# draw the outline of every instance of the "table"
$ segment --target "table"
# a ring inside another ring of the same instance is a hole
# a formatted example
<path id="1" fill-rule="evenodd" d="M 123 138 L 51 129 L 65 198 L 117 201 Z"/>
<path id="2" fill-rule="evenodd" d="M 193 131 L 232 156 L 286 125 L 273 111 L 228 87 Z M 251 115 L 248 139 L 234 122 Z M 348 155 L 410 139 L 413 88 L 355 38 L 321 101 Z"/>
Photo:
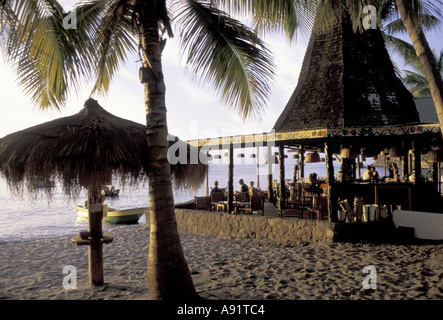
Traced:
<path id="1" fill-rule="evenodd" d="M 227 211 L 227 207 L 228 201 L 220 201 L 215 203 L 214 203 L 216 207 L 216 211 L 218 211 L 219 212 L 221 208 L 221 211 L 225 212 Z M 233 203 L 234 209 L 237 213 L 239 208 L 244 208 L 250 202 L 245 202 L 233 201 Z"/>

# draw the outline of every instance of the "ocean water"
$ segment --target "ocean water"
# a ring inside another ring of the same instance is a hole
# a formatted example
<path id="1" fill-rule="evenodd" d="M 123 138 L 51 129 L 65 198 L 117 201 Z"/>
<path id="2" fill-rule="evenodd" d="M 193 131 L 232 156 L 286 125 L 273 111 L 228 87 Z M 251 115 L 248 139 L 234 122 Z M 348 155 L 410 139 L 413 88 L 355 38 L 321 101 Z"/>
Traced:
<path id="1" fill-rule="evenodd" d="M 88 224 L 86 220 L 78 220 L 75 204 L 84 204 L 86 197 L 86 190 L 82 191 L 78 198 L 71 199 L 63 193 L 60 187 L 56 186 L 50 202 L 44 193 L 36 197 L 32 196 L 17 196 L 10 191 L 4 179 L 0 177 L 0 201 L 1 205 L 0 216 L 0 245 L 45 239 L 73 236 L 88 229 Z M 106 199 L 105 203 L 112 207 L 123 209 L 134 207 L 148 207 L 148 186 L 144 184 L 136 187 L 122 189 L 118 197 Z M 238 179 L 243 178 L 246 184 L 253 180 L 257 187 L 257 167 L 253 164 L 242 164 L 234 166 L 234 191 L 239 189 Z M 222 164 L 210 165 L 208 181 L 211 188 L 214 180 L 219 181 L 219 187 L 223 188 L 227 186 L 228 176 L 228 166 Z M 206 195 L 206 183 L 203 183 L 200 189 L 196 191 L 190 190 L 174 190 L 174 197 L 175 203 L 191 200 L 196 195 Z M 312 172 L 316 172 L 320 178 L 326 175 L 326 167 L 324 163 L 312 163 L 305 166 L 305 176 Z M 267 170 L 266 165 L 259 165 L 259 181 L 261 189 L 267 190 Z M 293 175 L 293 164 L 288 164 L 285 171 L 286 179 L 291 180 Z M 119 226 L 103 223 L 104 230 L 108 230 Z M 278 166 L 274 166 L 273 179 L 278 179 Z M 139 224 L 146 223 L 145 216 L 140 219 Z M 121 187 L 115 184 L 116 189 Z"/>

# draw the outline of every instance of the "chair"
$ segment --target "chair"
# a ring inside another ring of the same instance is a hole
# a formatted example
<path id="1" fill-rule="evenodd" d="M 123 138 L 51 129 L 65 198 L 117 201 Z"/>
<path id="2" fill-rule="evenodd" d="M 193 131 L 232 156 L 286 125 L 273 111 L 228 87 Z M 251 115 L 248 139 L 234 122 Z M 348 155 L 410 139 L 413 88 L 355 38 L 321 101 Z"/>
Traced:
<path id="1" fill-rule="evenodd" d="M 205 210 L 210 211 L 211 209 L 211 199 L 208 195 L 208 197 L 204 196 L 199 197 L 195 196 L 194 199 L 194 210 Z"/>
<path id="2" fill-rule="evenodd" d="M 215 192 L 210 195 L 211 202 L 211 210 L 213 211 L 217 211 L 217 202 L 225 201 L 224 200 L 224 193 L 222 192 Z"/>
<path id="3" fill-rule="evenodd" d="M 323 219 L 328 217 L 328 204 L 327 197 L 319 196 L 314 196 L 313 201 L 313 208 L 308 210 L 312 219 L 318 218 L 316 219 L 318 220 Z"/>
<path id="4" fill-rule="evenodd" d="M 307 200 L 305 197 L 306 193 L 303 189 L 303 183 L 296 183 L 291 187 L 290 192 L 287 208 L 283 209 L 280 215 L 281 217 L 285 216 L 292 217 L 297 217 L 301 219 L 303 218 L 303 215 L 310 205 L 309 202 L 309 197 Z"/>
<path id="5" fill-rule="evenodd" d="M 309 183 L 303 183 L 302 186 L 303 191 L 302 189 L 303 202 L 305 205 L 308 204 L 312 204 L 313 200 L 313 195 L 314 197 L 312 190 L 312 185 Z"/>
<path id="6" fill-rule="evenodd" d="M 246 213 L 252 214 L 253 211 L 257 211 L 260 210 L 262 211 L 262 215 L 264 215 L 264 198 L 261 196 L 252 196 L 250 199 L 250 201 L 242 210 Z"/>
<path id="7" fill-rule="evenodd" d="M 301 205 L 302 201 L 302 188 L 300 183 L 295 183 L 294 186 L 291 186 L 290 191 L 289 199 L 287 200 L 288 204 L 295 207 Z"/>
<path id="8" fill-rule="evenodd" d="M 247 202 L 248 200 L 248 192 L 239 192 L 237 196 L 237 201 L 240 202 Z"/>
<path id="9" fill-rule="evenodd" d="M 249 203 L 248 198 L 248 192 L 239 192 L 236 197 L 236 200 L 234 204 L 235 210 L 233 211 L 237 213 L 240 211 Z"/>

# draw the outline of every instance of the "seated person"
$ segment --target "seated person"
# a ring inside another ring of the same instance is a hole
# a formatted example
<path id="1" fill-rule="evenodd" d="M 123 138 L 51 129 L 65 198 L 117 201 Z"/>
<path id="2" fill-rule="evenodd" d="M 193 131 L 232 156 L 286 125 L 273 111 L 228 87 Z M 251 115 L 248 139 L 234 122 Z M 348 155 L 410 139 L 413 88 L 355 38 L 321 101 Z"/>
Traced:
<path id="1" fill-rule="evenodd" d="M 218 181 L 214 181 L 214 186 L 215 187 L 211 188 L 211 194 L 215 192 L 222 192 L 222 188 L 221 190 L 218 186 Z"/>
<path id="2" fill-rule="evenodd" d="M 308 177 L 308 182 L 311 183 L 310 191 L 318 195 L 322 193 L 323 191 L 320 187 L 320 182 L 318 179 L 317 173 L 313 172 Z"/>
<path id="3" fill-rule="evenodd" d="M 308 181 L 309 183 L 314 184 L 314 183 L 318 183 L 317 177 L 318 179 L 317 173 L 313 172 L 314 173 L 309 174 Z"/>
<path id="4" fill-rule="evenodd" d="M 380 179 L 379 175 L 375 168 L 376 167 L 371 167 L 371 175 L 372 173 L 371 178 L 372 180 L 376 180 Z"/>
<path id="5" fill-rule="evenodd" d="M 245 184 L 243 179 L 239 179 L 239 184 L 241 185 L 239 193 L 240 192 L 248 192 L 248 186 Z"/>
<path id="6" fill-rule="evenodd" d="M 257 188 L 254 187 L 254 181 L 250 181 L 249 194 L 250 197 L 258 195 L 257 194 Z"/>
<path id="7" fill-rule="evenodd" d="M 395 182 L 400 182 L 400 179 L 398 171 L 399 171 L 398 168 L 397 164 L 395 163 L 393 163 L 393 167 L 394 179 Z"/>
<path id="8" fill-rule="evenodd" d="M 394 171 L 392 163 L 389 163 L 388 166 L 388 170 L 389 174 L 388 178 L 389 178 L 393 179 L 394 177 Z"/>
<path id="9" fill-rule="evenodd" d="M 364 181 L 368 181 L 371 180 L 372 175 L 371 168 L 369 165 L 365 168 L 367 169 L 363 172 L 363 179 Z"/>
<path id="10" fill-rule="evenodd" d="M 244 201 L 249 199 L 249 190 L 247 185 L 245 184 L 243 179 L 239 179 L 239 183 L 241 186 L 239 191 L 235 191 L 235 196 L 238 202 L 239 201 Z M 245 199 L 239 200 L 239 194 L 241 193 L 245 193 L 246 195 Z"/>

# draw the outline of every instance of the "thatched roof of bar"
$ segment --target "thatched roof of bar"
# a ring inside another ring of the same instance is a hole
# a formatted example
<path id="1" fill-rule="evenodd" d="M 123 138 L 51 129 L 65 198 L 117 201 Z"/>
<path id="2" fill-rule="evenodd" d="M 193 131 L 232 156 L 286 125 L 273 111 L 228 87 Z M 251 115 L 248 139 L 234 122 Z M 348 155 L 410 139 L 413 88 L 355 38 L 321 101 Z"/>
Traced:
<path id="1" fill-rule="evenodd" d="M 65 192 L 70 195 L 76 195 L 82 186 L 110 184 L 113 176 L 118 178 L 120 183 L 134 185 L 146 181 L 147 160 L 148 150 L 145 137 L 146 127 L 141 124 L 117 117 L 106 111 L 94 99 L 88 99 L 80 112 L 74 115 L 61 118 L 10 134 L 0 140 L 0 174 L 5 177 L 10 187 L 21 191 L 25 183 L 32 190 L 32 182 L 48 181 L 53 179 L 62 181 Z M 179 164 L 171 166 L 173 178 L 178 186 L 197 188 L 203 183 L 208 166 L 200 164 Z M 181 140 L 176 143 L 187 144 Z M 171 140 L 170 145 L 177 142 Z M 188 146 L 188 155 L 190 151 Z"/>
<path id="2" fill-rule="evenodd" d="M 369 29 L 362 33 L 354 33 L 348 16 L 345 14 L 339 23 L 316 36 L 312 35 L 307 48 L 296 88 L 282 113 L 276 122 L 274 128 L 278 132 L 325 128 L 336 129 L 358 127 L 384 127 L 409 124 L 419 122 L 419 118 L 412 96 L 395 74 L 393 66 L 379 30 Z"/>

